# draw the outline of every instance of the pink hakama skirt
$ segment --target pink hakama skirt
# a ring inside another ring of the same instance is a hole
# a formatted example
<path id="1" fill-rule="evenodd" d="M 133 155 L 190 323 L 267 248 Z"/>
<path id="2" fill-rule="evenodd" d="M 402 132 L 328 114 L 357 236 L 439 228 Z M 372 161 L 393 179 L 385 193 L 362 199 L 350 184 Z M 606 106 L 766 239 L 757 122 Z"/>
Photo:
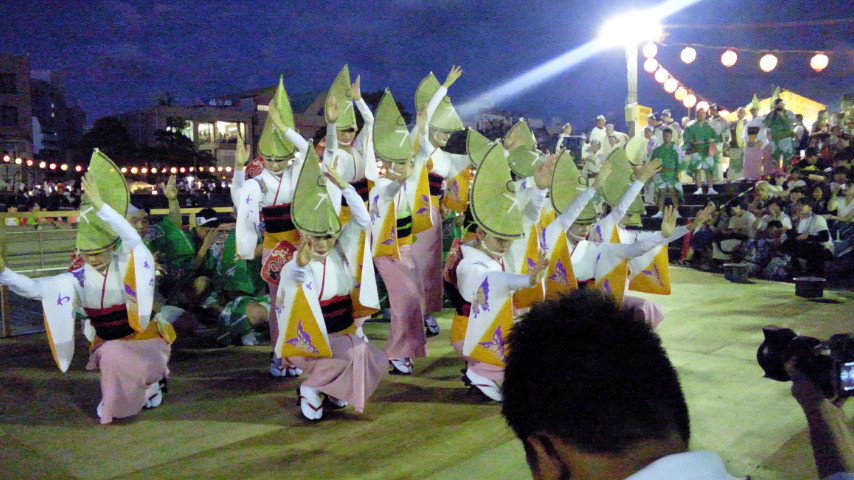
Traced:
<path id="1" fill-rule="evenodd" d="M 298 367 L 302 369 L 309 376 L 301 385 L 317 389 L 326 394 L 345 401 L 354 406 L 356 412 L 362 412 L 367 400 L 376 389 L 380 381 L 387 373 L 388 358 L 385 353 L 352 334 L 331 334 L 329 340 L 333 356 L 329 358 L 297 357 L 288 358 Z"/>
<path id="2" fill-rule="evenodd" d="M 452 342 L 452 346 L 457 353 L 466 361 L 467 368 L 484 377 L 495 382 L 500 386 L 502 385 L 504 377 L 505 368 L 500 366 L 493 365 L 477 361 L 467 356 L 463 355 L 463 347 L 464 341 Z"/>
<path id="3" fill-rule="evenodd" d="M 155 383 L 168 376 L 169 372 L 167 365 L 172 347 L 161 337 L 147 340 L 111 340 L 105 342 L 92 351 L 87 366 L 87 370 L 100 370 L 101 374 L 100 379 L 103 407 L 100 423 L 105 424 L 111 423 L 114 418 L 124 418 L 138 414 L 146 401 L 146 389 L 148 385 Z"/>
<path id="4" fill-rule="evenodd" d="M 633 308 L 638 310 L 643 316 L 644 321 L 654 329 L 664 320 L 664 313 L 661 307 L 656 303 L 647 299 L 628 295 L 624 295 L 622 303 L 625 308 Z"/>
<path id="5" fill-rule="evenodd" d="M 424 315 L 441 312 L 443 308 L 442 259 L 442 220 L 438 209 L 434 207 L 431 210 L 433 225 L 429 230 L 416 234 L 417 239 L 412 245 L 413 258 L 417 264 L 422 276 L 424 304 Z"/>
<path id="6" fill-rule="evenodd" d="M 389 256 L 374 258 L 374 263 L 382 278 L 388 293 L 391 313 L 391 328 L 385 349 L 386 354 L 392 358 L 423 357 L 427 356 L 426 339 L 424 324 L 424 296 L 423 277 L 414 259 L 412 245 L 402 245 L 400 249 L 400 261 Z"/>

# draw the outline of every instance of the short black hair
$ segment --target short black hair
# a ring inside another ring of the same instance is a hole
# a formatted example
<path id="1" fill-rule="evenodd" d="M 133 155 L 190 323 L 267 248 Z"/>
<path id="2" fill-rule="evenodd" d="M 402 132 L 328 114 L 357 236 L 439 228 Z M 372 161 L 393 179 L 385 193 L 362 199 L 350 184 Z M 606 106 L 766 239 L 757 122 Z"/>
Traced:
<path id="1" fill-rule="evenodd" d="M 688 410 L 676 372 L 661 345 L 660 339 L 634 310 L 621 309 L 614 298 L 599 290 L 586 289 L 575 291 L 557 300 L 536 304 L 509 333 L 509 353 L 505 370 L 503 414 L 509 425 L 524 444 L 531 464 L 533 454 L 527 439 L 536 434 L 549 434 L 565 441 L 584 451 L 595 453 L 620 453 L 638 441 L 666 438 L 676 432 L 688 445 L 690 433 Z"/>
<path id="2" fill-rule="evenodd" d="M 772 220 L 767 223 L 766 228 L 766 229 L 775 228 L 783 228 L 783 227 L 782 223 L 778 220 Z"/>

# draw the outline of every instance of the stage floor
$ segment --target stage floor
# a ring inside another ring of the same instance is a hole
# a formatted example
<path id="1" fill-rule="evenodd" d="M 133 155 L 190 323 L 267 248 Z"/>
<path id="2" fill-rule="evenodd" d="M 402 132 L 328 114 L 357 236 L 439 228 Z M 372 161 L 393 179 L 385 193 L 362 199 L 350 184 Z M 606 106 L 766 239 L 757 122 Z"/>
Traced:
<path id="1" fill-rule="evenodd" d="M 0 477 L 11 479 L 376 479 L 493 479 L 530 478 L 522 449 L 500 416 L 500 404 L 479 402 L 459 381 L 462 362 L 449 346 L 450 309 L 439 318 L 443 333 L 428 340 L 430 357 L 415 360 L 416 372 L 412 377 L 388 376 L 361 415 L 349 409 L 328 414 L 328 419 L 313 425 L 304 420 L 294 402 L 300 379 L 272 379 L 266 372 L 269 346 L 178 350 L 172 353 L 170 387 L 162 406 L 108 427 L 98 425 L 94 410 L 100 399 L 97 373 L 84 371 L 87 349 L 81 338 L 73 364 L 66 375 L 56 370 L 43 334 L 0 339 Z M 825 292 L 823 303 L 794 297 L 794 285 L 762 281 L 749 285 L 728 283 L 722 276 L 673 267 L 674 294 L 667 297 L 650 296 L 663 305 L 667 317 L 658 330 L 678 372 L 689 404 L 692 423 L 692 449 L 709 449 L 722 455 L 732 475 L 768 480 L 816 478 L 803 415 L 789 392 L 789 384 L 764 379 L 755 358 L 763 324 L 778 324 L 823 339 L 834 333 L 854 331 L 854 292 Z M 389 324 L 370 322 L 365 329 L 373 343 L 383 345 Z M 850 419 L 854 413 L 854 400 L 845 407 Z"/>

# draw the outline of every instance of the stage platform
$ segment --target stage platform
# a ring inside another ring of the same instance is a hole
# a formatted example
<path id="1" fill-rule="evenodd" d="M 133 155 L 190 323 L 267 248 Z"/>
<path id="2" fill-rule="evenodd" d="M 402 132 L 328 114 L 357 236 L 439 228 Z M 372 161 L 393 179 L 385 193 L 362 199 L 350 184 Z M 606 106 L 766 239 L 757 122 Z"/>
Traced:
<path id="1" fill-rule="evenodd" d="M 304 420 L 294 402 L 300 379 L 272 379 L 266 372 L 269 346 L 174 350 L 168 391 L 162 406 L 107 427 L 98 425 L 94 410 L 100 399 L 97 373 L 84 371 L 88 349 L 81 336 L 70 371 L 62 375 L 54 365 L 43 333 L 0 339 L 0 477 L 7 479 L 148 479 L 455 479 L 530 479 L 521 446 L 502 420 L 499 403 L 481 403 L 459 381 L 462 364 L 449 345 L 450 309 L 439 318 L 443 333 L 428 340 L 430 357 L 415 360 L 416 373 L 412 377 L 388 376 L 361 415 L 347 409 L 327 414 L 328 419 L 314 425 Z M 763 324 L 779 324 L 822 339 L 834 333 L 854 331 L 854 292 L 827 291 L 821 302 L 795 297 L 793 284 L 759 281 L 752 284 L 730 284 L 723 276 L 673 267 L 674 294 L 656 298 L 668 314 L 659 329 L 664 345 L 678 370 L 689 405 L 693 431 L 691 447 L 719 452 L 733 475 L 762 480 L 816 479 L 804 416 L 789 393 L 790 384 L 764 379 L 755 358 Z M 383 345 L 389 324 L 371 321 L 365 331 L 376 345 Z M 854 412 L 854 400 L 845 407 L 850 420 Z"/>

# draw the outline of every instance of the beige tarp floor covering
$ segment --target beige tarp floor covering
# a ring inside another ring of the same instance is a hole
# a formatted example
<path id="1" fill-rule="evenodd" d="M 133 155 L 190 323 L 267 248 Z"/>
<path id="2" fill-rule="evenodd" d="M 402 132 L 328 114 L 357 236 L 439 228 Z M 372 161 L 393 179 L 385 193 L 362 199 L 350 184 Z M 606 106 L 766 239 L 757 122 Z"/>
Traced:
<path id="1" fill-rule="evenodd" d="M 430 357 L 416 360 L 416 374 L 410 377 L 390 376 L 383 382 L 362 415 L 346 409 L 315 425 L 303 420 L 294 401 L 299 379 L 271 379 L 266 372 L 268 346 L 174 351 L 169 391 L 162 406 L 108 427 L 99 426 L 93 413 L 100 398 L 97 374 L 84 371 L 87 349 L 81 338 L 70 372 L 63 374 L 54 367 L 43 333 L 0 340 L 0 477 L 11 479 L 351 479 L 494 479 L 529 478 L 522 449 L 500 417 L 500 405 L 478 403 L 459 380 L 462 363 L 449 347 L 450 309 L 439 318 L 443 333 L 429 340 Z M 772 323 L 788 326 L 802 334 L 825 338 L 836 332 L 854 331 L 854 292 L 825 292 L 824 304 L 793 296 L 794 285 L 761 281 L 751 285 L 731 284 L 721 276 L 674 267 L 674 295 L 656 298 L 668 314 L 658 331 L 681 377 L 692 419 L 692 448 L 719 452 L 732 475 L 750 475 L 756 480 L 816 478 L 803 415 L 789 393 L 789 384 L 764 379 L 754 356 L 762 339 L 761 326 Z M 375 345 L 383 345 L 389 324 L 370 322 L 365 329 Z M 853 400 L 845 407 L 850 419 L 854 411 Z"/>

